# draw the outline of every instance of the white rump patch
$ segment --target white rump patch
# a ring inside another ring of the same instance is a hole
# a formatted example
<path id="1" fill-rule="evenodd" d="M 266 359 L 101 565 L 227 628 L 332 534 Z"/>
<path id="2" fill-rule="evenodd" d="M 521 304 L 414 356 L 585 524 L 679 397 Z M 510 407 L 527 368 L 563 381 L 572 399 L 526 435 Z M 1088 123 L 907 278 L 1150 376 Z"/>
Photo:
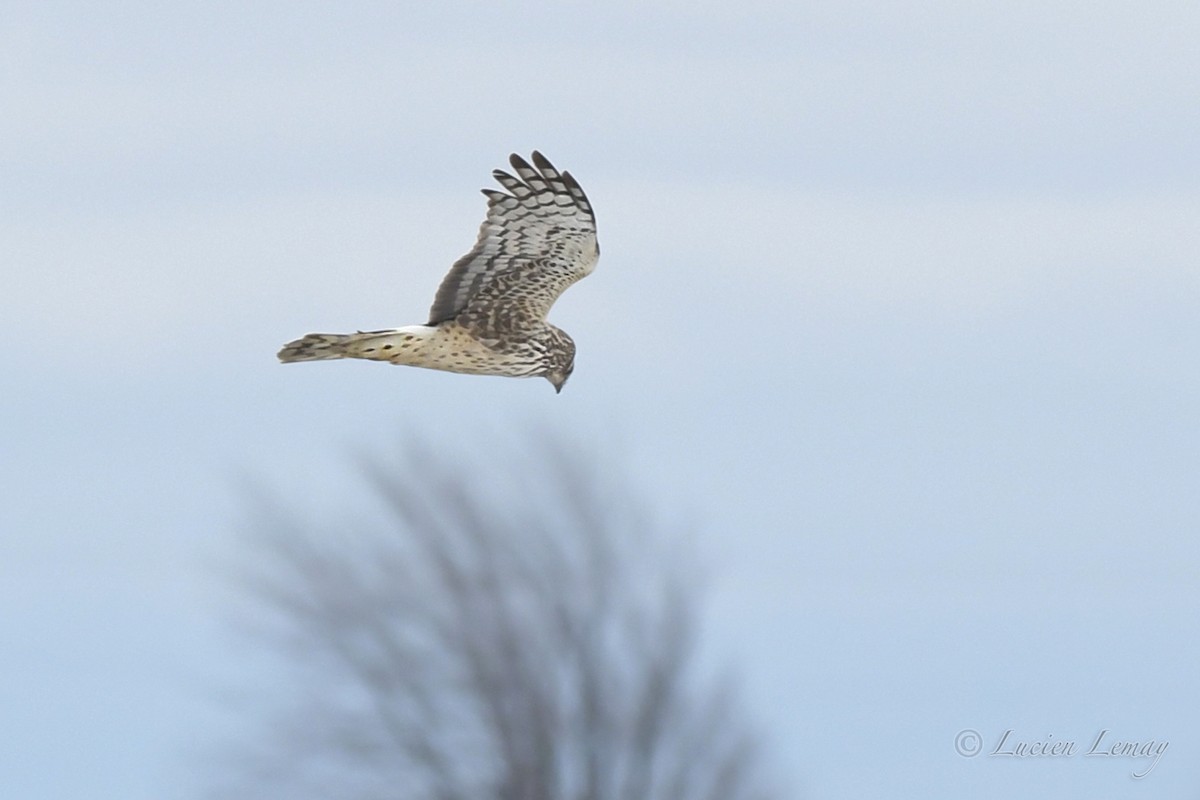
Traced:
<path id="1" fill-rule="evenodd" d="M 425 338 L 431 336 L 438 328 L 425 325 L 412 325 L 398 328 L 387 333 L 408 334 L 420 338 Z"/>

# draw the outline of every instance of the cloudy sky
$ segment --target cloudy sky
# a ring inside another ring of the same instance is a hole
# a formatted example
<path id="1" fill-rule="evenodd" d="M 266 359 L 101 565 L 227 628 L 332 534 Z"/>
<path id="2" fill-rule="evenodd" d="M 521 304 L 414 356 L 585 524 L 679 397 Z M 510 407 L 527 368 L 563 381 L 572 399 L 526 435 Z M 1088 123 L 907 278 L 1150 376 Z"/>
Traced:
<path id="1" fill-rule="evenodd" d="M 696 521 L 715 574 L 709 644 L 738 668 L 779 770 L 802 797 L 1194 797 L 1200 789 L 1200 490 L 1200 101 L 1200 6 L 1192 2 L 791 2 L 686 3 L 8 3 L 0 20 L 0 320 L 4 385 L 0 400 L 0 796 L 182 800 L 204 783 L 197 755 L 226 729 L 211 682 L 251 669 L 221 631 L 227 597 L 210 564 L 233 551 L 246 475 L 314 508 L 343 508 L 355 496 L 348 452 L 393 448 L 409 433 L 470 453 L 471 441 L 543 424 L 630 473 L 667 514 Z M 422 322 L 441 274 L 473 241 L 491 168 L 536 147 L 576 175 L 596 206 L 604 255 L 596 274 L 566 294 L 552 316 L 579 344 L 576 374 L 560 397 L 544 382 L 473 378 L 363 363 L 277 366 L 277 345 L 306 331 L 367 329 Z M 1170 743 L 1146 778 L 1151 759 L 1084 757 L 1101 730 L 1109 741 Z M 1012 742 L 1077 741 L 1072 758 L 990 757 L 1006 729 Z"/>

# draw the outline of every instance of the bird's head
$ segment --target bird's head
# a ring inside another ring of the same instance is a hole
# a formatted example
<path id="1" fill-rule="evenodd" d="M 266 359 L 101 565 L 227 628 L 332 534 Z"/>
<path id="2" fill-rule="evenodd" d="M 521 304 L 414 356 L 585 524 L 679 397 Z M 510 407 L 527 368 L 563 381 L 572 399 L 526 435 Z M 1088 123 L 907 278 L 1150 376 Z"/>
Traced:
<path id="1" fill-rule="evenodd" d="M 550 340 L 545 355 L 543 376 L 555 387 L 556 393 L 561 392 L 563 386 L 574 370 L 575 353 L 576 349 L 573 341 L 569 335 L 553 326 L 547 326 Z"/>
<path id="2" fill-rule="evenodd" d="M 553 369 L 547 372 L 544 376 L 555 388 L 556 393 L 560 393 L 567 380 L 573 372 L 574 363 L 568 365 L 565 369 Z"/>

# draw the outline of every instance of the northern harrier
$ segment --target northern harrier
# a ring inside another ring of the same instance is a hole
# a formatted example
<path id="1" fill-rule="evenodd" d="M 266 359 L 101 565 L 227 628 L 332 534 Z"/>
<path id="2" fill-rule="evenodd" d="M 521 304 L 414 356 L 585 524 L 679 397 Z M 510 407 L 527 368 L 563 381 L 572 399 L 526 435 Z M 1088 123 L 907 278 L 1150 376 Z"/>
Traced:
<path id="1" fill-rule="evenodd" d="M 550 308 L 565 289 L 593 271 L 599 257 L 594 213 L 582 189 L 569 173 L 557 171 L 542 154 L 532 152 L 532 165 L 514 153 L 509 159 L 517 177 L 498 169 L 492 175 L 507 192 L 484 188 L 489 205 L 474 248 L 453 265 L 437 292 L 427 324 L 351 334 L 309 334 L 284 346 L 277 355 L 283 363 L 344 358 L 360 358 L 462 373 L 522 377 L 544 376 L 559 392 L 574 368 L 575 344 L 565 332 L 544 321 Z"/>

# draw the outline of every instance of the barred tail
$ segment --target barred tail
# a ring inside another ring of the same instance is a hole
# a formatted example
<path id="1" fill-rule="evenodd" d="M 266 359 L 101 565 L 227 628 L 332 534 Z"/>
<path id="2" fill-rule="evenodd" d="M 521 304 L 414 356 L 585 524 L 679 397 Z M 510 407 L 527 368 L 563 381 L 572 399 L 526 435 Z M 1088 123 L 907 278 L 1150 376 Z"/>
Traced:
<path id="1" fill-rule="evenodd" d="M 284 363 L 337 359 L 349 356 L 348 346 L 354 335 L 312 333 L 284 345 L 277 355 L 278 359 Z"/>
<path id="2" fill-rule="evenodd" d="M 422 342 L 436 332 L 435 328 L 427 326 L 411 326 L 396 329 L 348 334 L 334 334 L 312 333 L 285 345 L 278 353 L 279 360 L 284 363 L 338 359 L 343 358 L 356 358 L 412 364 Z"/>

